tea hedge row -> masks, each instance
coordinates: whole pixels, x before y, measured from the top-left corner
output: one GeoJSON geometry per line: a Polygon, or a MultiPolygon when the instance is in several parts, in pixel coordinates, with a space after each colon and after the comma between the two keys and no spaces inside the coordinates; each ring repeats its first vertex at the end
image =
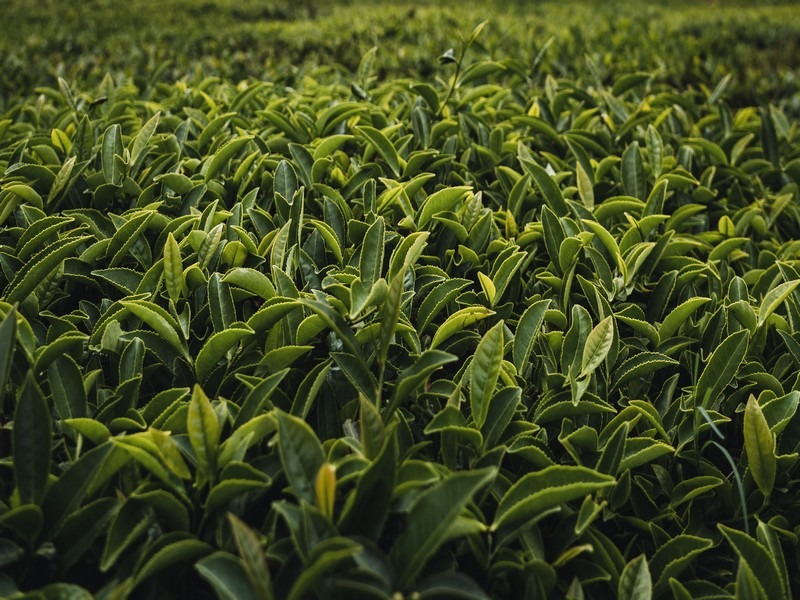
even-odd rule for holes
{"type": "Polygon", "coordinates": [[[305,598],[463,597],[789,598],[800,589],[797,459],[800,441],[799,132],[785,105],[735,108],[727,100],[727,78],[693,91],[674,88],[654,73],[636,71],[588,83],[547,75],[539,86],[507,62],[472,58],[480,27],[461,46],[441,57],[441,79],[377,79],[369,52],[347,86],[310,73],[291,90],[277,83],[206,78],[142,88],[105,81],[96,90],[78,91],[66,82],[9,111],[0,128],[0,397],[4,426],[0,433],[0,594],[9,597],[134,597],[305,598]]]}
{"type": "Polygon", "coordinates": [[[317,81],[323,77],[318,67],[325,67],[327,82],[346,79],[373,45],[381,48],[376,72],[383,78],[412,77],[428,81],[439,76],[436,57],[458,43],[458,32],[469,32],[477,22],[490,18],[492,25],[473,48],[485,58],[500,58],[506,67],[540,85],[547,74],[591,84],[598,78],[607,86],[626,72],[650,71],[677,89],[711,87],[726,75],[732,74],[728,98],[733,107],[789,100],[793,116],[800,114],[800,69],[795,58],[800,50],[800,33],[795,2],[719,2],[711,6],[689,2],[643,3],[639,2],[462,2],[337,2],[270,0],[190,0],[180,3],[139,0],[124,3],[93,0],[77,3],[6,0],[0,31],[0,110],[7,110],[45,84],[54,87],[58,76],[83,89],[93,89],[109,71],[118,82],[132,79],[145,95],[156,82],[216,75],[231,80],[266,79],[295,87],[310,70],[317,81]]]}

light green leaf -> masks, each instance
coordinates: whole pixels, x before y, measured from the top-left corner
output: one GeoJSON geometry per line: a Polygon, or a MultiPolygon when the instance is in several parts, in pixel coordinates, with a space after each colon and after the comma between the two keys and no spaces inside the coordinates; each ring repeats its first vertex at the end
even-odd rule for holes
{"type": "Polygon", "coordinates": [[[385,235],[385,222],[383,217],[378,217],[374,223],[367,229],[361,247],[361,251],[359,263],[359,271],[362,283],[368,288],[372,287],[377,279],[381,277],[383,266],[385,235]]]}
{"type": "Polygon", "coordinates": [[[788,297],[800,283],[800,279],[783,283],[770,290],[764,297],[758,312],[758,327],[762,326],[767,319],[788,297]]]}
{"type": "Polygon", "coordinates": [[[197,459],[198,469],[197,485],[202,486],[205,481],[214,479],[216,470],[216,454],[219,442],[220,432],[220,427],[217,416],[211,403],[199,385],[195,384],[189,405],[186,425],[190,443],[197,459]]]}
{"type": "Polygon", "coordinates": [[[501,320],[485,334],[479,343],[470,366],[470,405],[473,419],[478,428],[482,428],[489,410],[489,401],[494,394],[501,368],[504,351],[504,324],[501,320]]]}
{"type": "Polygon", "coordinates": [[[450,315],[436,331],[431,342],[430,348],[433,349],[451,336],[478,321],[496,314],[489,309],[482,306],[469,306],[461,309],[450,315]]]}
{"type": "Polygon", "coordinates": [[[681,326],[687,322],[689,318],[696,310],[710,301],[712,299],[705,297],[695,297],[687,300],[671,310],[669,314],[665,318],[658,330],[660,340],[669,340],[679,330],[681,326]]]}
{"type": "Polygon", "coordinates": [[[584,347],[582,356],[580,377],[584,377],[595,371],[606,358],[614,340],[614,328],[613,317],[609,315],[601,321],[598,324],[589,334],[584,347]]]}
{"type": "Polygon", "coordinates": [[[634,141],[625,150],[622,155],[622,160],[621,167],[624,193],[629,196],[643,200],[647,200],[645,174],[638,142],[634,141]]]}
{"type": "Polygon", "coordinates": [[[173,232],[169,232],[164,247],[164,278],[168,294],[171,300],[176,303],[181,296],[185,295],[188,291],[183,274],[183,268],[181,254],[179,246],[172,233],[173,232]]]}
{"type": "Polygon", "coordinates": [[[523,373],[532,351],[536,335],[538,332],[544,319],[545,313],[551,303],[550,299],[536,301],[525,310],[519,320],[515,333],[512,349],[513,361],[518,373],[523,373]]]}
{"type": "Polygon", "coordinates": [[[377,151],[390,167],[395,177],[400,177],[404,164],[393,144],[382,131],[370,126],[363,125],[355,128],[358,132],[362,134],[377,151]]]}
{"type": "Polygon", "coordinates": [[[744,417],[744,444],[750,470],[754,480],[764,496],[769,497],[775,482],[777,468],[776,445],[775,439],[757,399],[751,393],[746,405],[744,417]]]}
{"type": "Polygon", "coordinates": [[[434,215],[442,212],[454,210],[457,205],[468,197],[471,193],[472,188],[469,186],[452,187],[444,188],[433,193],[424,200],[417,213],[415,220],[418,229],[424,229],[430,222],[434,215]]]}
{"type": "Polygon", "coordinates": [[[652,596],[652,582],[646,555],[642,554],[627,563],[620,576],[617,596],[619,600],[651,600],[652,596]]]}
{"type": "Polygon", "coordinates": [[[244,135],[239,137],[231,139],[222,146],[204,166],[205,170],[204,175],[205,182],[208,182],[219,174],[225,166],[248,142],[255,137],[252,135],[244,135]]]}

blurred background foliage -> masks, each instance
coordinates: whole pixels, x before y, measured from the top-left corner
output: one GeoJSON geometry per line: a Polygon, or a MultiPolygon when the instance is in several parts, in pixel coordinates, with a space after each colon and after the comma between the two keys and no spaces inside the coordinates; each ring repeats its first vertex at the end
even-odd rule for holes
{"type": "Polygon", "coordinates": [[[736,106],[780,101],[791,116],[800,113],[800,5],[795,2],[547,2],[399,1],[386,3],[375,0],[325,2],[320,0],[129,0],[85,0],[80,2],[4,0],[3,17],[0,21],[0,109],[14,105],[17,99],[33,95],[38,86],[53,86],[60,76],[79,88],[94,88],[108,72],[118,83],[132,81],[142,90],[157,81],[191,80],[199,73],[237,80],[265,79],[296,86],[311,71],[316,81],[346,80],[369,48],[378,46],[376,66],[378,78],[431,78],[438,73],[437,56],[459,43],[453,32],[469,32],[479,21],[492,21],[474,52],[509,61],[536,86],[548,74],[577,80],[610,82],[621,73],[639,70],[655,72],[664,83],[681,88],[699,88],[733,73],[728,100],[736,106]]]}

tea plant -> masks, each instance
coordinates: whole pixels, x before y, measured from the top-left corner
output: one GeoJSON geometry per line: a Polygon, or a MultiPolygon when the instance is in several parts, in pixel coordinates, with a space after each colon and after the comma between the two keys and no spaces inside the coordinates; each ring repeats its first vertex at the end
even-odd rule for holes
{"type": "Polygon", "coordinates": [[[792,598],[800,589],[798,462],[800,383],[800,146],[790,98],[748,107],[725,75],[697,87],[679,87],[658,71],[611,72],[590,55],[579,74],[530,71],[481,45],[492,25],[440,49],[437,77],[379,77],[380,49],[366,53],[351,76],[310,68],[293,85],[199,75],[172,83],[115,83],[111,77],[82,90],[63,79],[33,100],[12,106],[0,124],[0,568],[0,596],[24,598],[216,597],[221,598],[792,598]]]}

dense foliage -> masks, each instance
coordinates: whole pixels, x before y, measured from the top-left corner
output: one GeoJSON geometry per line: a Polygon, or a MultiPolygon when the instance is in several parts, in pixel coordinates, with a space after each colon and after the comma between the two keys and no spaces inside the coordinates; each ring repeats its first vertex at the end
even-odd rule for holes
{"type": "Polygon", "coordinates": [[[360,8],[298,4],[310,20],[294,20],[281,4],[182,3],[162,14],[159,30],[141,1],[118,31],[74,30],[64,25],[117,10],[117,3],[95,1],[76,6],[58,29],[47,4],[27,17],[14,0],[7,34],[0,135],[0,596],[12,598],[388,598],[790,598],[800,593],[800,413],[800,156],[798,66],[787,56],[800,40],[794,6],[653,8],[616,17],[592,4],[536,5],[553,22],[487,9],[497,19],[484,28],[478,8],[360,8]],[[197,11],[197,30],[181,30],[168,16],[197,11]]]}

